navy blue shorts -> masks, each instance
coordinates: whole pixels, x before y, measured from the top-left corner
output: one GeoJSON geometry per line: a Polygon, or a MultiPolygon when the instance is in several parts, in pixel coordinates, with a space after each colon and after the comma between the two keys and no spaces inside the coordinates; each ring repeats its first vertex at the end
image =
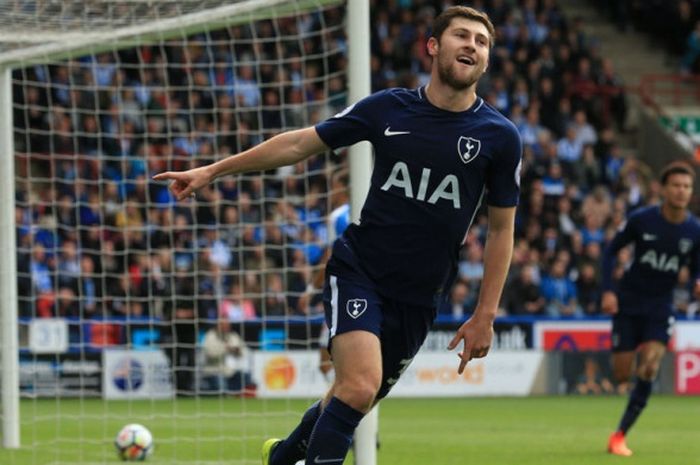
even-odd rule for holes
{"type": "Polygon", "coordinates": [[[652,341],[657,341],[666,345],[669,341],[674,321],[673,316],[665,316],[641,314],[621,314],[619,313],[613,316],[612,323],[612,352],[618,352],[635,351],[641,343],[652,341]]]}
{"type": "Polygon", "coordinates": [[[337,260],[331,260],[327,269],[323,298],[327,325],[330,329],[329,333],[329,348],[331,347],[333,337],[339,334],[357,330],[367,331],[376,335],[380,340],[382,355],[382,382],[376,399],[385,397],[411,362],[423,343],[431,327],[436,314],[434,308],[411,305],[381,296],[374,290],[374,286],[364,274],[337,260]]]}

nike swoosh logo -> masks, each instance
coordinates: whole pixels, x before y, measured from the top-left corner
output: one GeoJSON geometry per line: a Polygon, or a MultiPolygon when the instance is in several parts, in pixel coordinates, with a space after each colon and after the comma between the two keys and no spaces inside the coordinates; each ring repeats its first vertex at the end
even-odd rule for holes
{"type": "Polygon", "coordinates": [[[399,135],[405,135],[410,134],[410,131],[392,131],[391,132],[390,127],[387,127],[384,132],[384,135],[388,137],[399,135]]]}
{"type": "Polygon", "coordinates": [[[647,241],[651,241],[656,239],[656,235],[650,234],[643,234],[643,240],[647,241]]]}
{"type": "Polygon", "coordinates": [[[317,455],[314,459],[314,463],[318,464],[331,463],[335,463],[344,461],[344,458],[326,459],[322,459],[317,455]]]}

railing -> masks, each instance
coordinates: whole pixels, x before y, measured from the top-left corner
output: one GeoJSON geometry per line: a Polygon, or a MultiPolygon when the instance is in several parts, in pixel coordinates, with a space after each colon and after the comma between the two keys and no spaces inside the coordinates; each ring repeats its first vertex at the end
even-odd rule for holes
{"type": "MultiPolygon", "coordinates": [[[[629,90],[637,93],[642,103],[653,112],[653,118],[664,127],[673,131],[673,146],[661,143],[657,135],[652,134],[657,130],[640,122],[640,146],[646,147],[646,151],[649,156],[658,157],[660,153],[664,153],[666,162],[690,154],[695,160],[700,162],[700,76],[690,76],[675,74],[650,74],[642,76],[638,87],[629,87],[629,90]]],[[[642,120],[649,119],[642,116],[642,120]]]]}
{"type": "Polygon", "coordinates": [[[662,107],[665,105],[682,106],[700,106],[700,76],[687,76],[676,74],[649,74],[641,77],[639,87],[629,89],[637,90],[644,104],[650,107],[659,113],[663,113],[662,107]]]}

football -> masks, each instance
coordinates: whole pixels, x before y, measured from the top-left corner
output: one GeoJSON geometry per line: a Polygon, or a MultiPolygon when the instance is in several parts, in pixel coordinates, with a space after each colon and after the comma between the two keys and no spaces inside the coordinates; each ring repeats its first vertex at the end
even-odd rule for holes
{"type": "Polygon", "coordinates": [[[149,457],[153,451],[153,438],[151,433],[145,426],[138,424],[128,424],[120,430],[115,440],[115,446],[119,457],[125,461],[142,461],[149,457]]]}

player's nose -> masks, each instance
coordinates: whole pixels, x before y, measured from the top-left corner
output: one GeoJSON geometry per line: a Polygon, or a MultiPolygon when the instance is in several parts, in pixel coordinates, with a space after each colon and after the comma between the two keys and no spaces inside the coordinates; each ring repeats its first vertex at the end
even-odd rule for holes
{"type": "Polygon", "coordinates": [[[468,41],[463,45],[464,52],[471,54],[476,52],[476,45],[473,38],[472,40],[471,38],[466,40],[468,41]]]}

